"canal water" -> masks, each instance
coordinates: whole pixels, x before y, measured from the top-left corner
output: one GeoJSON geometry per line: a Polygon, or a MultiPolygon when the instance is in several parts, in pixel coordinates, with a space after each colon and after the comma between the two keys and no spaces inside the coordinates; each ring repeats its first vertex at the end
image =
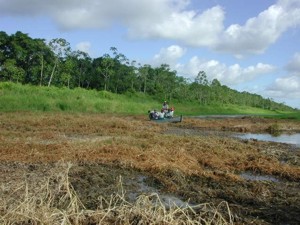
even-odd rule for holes
{"type": "Polygon", "coordinates": [[[270,134],[258,134],[250,133],[246,133],[244,134],[237,134],[234,136],[244,139],[256,139],[262,141],[278,142],[283,143],[292,144],[297,146],[300,147],[300,133],[288,134],[282,134],[278,136],[273,136],[270,134]]]}

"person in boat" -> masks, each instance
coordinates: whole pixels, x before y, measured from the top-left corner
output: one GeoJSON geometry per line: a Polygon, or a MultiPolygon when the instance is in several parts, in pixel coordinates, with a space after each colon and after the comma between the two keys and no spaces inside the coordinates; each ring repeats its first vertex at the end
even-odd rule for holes
{"type": "Polygon", "coordinates": [[[154,109],[155,110],[149,110],[148,112],[150,121],[151,120],[161,120],[165,118],[165,113],[162,109],[161,112],[158,112],[158,111],[154,109]]]}
{"type": "Polygon", "coordinates": [[[167,101],[164,101],[162,107],[162,111],[163,109],[164,113],[167,113],[169,108],[167,101]]]}
{"type": "Polygon", "coordinates": [[[154,110],[149,110],[148,113],[150,121],[152,119],[154,119],[154,110]]]}
{"type": "Polygon", "coordinates": [[[172,107],[168,109],[167,113],[165,113],[165,117],[168,118],[173,118],[174,114],[174,107],[172,107]]]}
{"type": "Polygon", "coordinates": [[[163,109],[162,108],[160,113],[158,113],[158,119],[164,119],[165,117],[165,113],[163,109]]]}

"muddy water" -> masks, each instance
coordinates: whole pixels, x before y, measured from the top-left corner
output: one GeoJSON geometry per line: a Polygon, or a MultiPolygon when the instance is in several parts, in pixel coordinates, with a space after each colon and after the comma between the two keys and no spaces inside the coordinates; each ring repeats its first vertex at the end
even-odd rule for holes
{"type": "MultiPolygon", "coordinates": [[[[144,175],[139,175],[134,178],[136,179],[130,179],[132,180],[127,179],[124,184],[128,187],[136,187],[128,190],[127,189],[129,201],[135,202],[139,195],[144,194],[149,195],[154,194],[158,196],[162,204],[167,208],[174,206],[178,207],[182,207],[193,206],[193,205],[187,202],[183,201],[174,195],[170,194],[162,193],[159,189],[158,187],[152,186],[148,183],[150,178],[144,175]]],[[[150,183],[152,183],[151,180],[150,183]]]]}
{"type": "Polygon", "coordinates": [[[276,136],[269,134],[259,134],[249,133],[246,133],[242,134],[234,134],[235,137],[238,137],[244,139],[254,139],[262,141],[277,142],[283,143],[296,145],[296,146],[300,147],[300,133],[288,134],[282,134],[278,136],[276,136]]]}

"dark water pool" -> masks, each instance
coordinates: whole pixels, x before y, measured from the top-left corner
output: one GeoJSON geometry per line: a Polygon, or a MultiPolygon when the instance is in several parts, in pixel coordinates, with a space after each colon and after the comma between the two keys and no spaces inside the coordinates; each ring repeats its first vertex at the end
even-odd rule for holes
{"type": "Polygon", "coordinates": [[[282,134],[278,136],[273,136],[269,134],[258,134],[250,133],[246,133],[244,134],[237,134],[234,136],[244,139],[256,139],[262,141],[278,142],[283,143],[292,144],[297,146],[300,147],[300,133],[288,134],[282,134]]]}

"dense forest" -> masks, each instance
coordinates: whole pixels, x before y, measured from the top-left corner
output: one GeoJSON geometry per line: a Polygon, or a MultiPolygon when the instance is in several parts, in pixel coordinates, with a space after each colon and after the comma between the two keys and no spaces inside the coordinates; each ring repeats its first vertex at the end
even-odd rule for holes
{"type": "Polygon", "coordinates": [[[9,35],[2,31],[0,33],[0,81],[8,81],[26,84],[45,86],[52,86],[74,88],[78,87],[88,89],[104,90],[120,94],[141,92],[153,97],[170,101],[175,100],[184,102],[189,101],[197,102],[202,105],[223,105],[232,104],[243,105],[273,110],[291,110],[291,108],[282,103],[277,103],[268,98],[266,99],[259,95],[246,92],[239,92],[221,84],[217,79],[208,81],[206,71],[199,71],[198,75],[193,81],[178,75],[177,71],[171,70],[170,66],[166,64],[162,64],[155,68],[148,64],[142,65],[134,60],[130,60],[123,54],[118,52],[117,47],[110,47],[110,53],[104,53],[100,58],[92,58],[85,52],[72,50],[67,40],[60,38],[55,38],[48,42],[43,39],[35,39],[19,31],[14,34],[9,35]]]}

